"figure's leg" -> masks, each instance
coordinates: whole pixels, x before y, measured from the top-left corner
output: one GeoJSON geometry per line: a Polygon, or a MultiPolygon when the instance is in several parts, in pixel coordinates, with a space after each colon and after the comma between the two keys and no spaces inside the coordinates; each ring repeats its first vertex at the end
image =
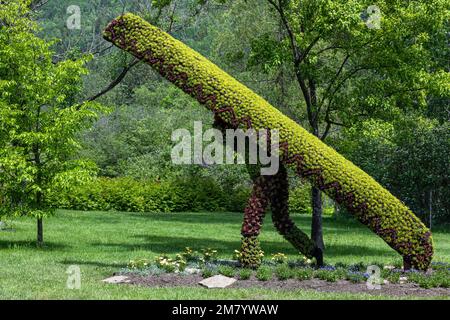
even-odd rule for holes
{"type": "Polygon", "coordinates": [[[250,175],[253,181],[253,191],[244,212],[244,220],[242,228],[242,240],[240,254],[240,263],[245,267],[252,268],[256,268],[260,266],[262,259],[262,252],[258,238],[262,225],[266,210],[269,204],[270,196],[270,177],[258,175],[259,166],[248,166],[250,175]]]}
{"type": "Polygon", "coordinates": [[[272,219],[277,231],[298,250],[307,257],[310,258],[315,257],[318,266],[323,265],[323,253],[321,249],[316,247],[307,234],[298,228],[289,216],[288,199],[289,201],[289,186],[287,172],[285,166],[280,166],[279,172],[274,177],[271,184],[271,192],[270,190],[271,197],[272,219]]]}
{"type": "MultiPolygon", "coordinates": [[[[260,173],[260,167],[257,165],[251,165],[247,164],[247,170],[253,182],[253,188],[252,193],[244,212],[244,219],[241,232],[242,236],[240,255],[239,259],[242,266],[250,268],[256,268],[260,266],[262,259],[260,244],[258,239],[267,207],[268,207],[270,199],[269,193],[271,177],[261,176],[260,173]]],[[[225,142],[225,130],[230,127],[220,118],[216,116],[213,125],[213,127],[221,131],[224,137],[225,142]]]]}
{"type": "MultiPolygon", "coordinates": [[[[253,190],[247,206],[244,213],[244,220],[242,228],[242,240],[240,254],[240,262],[244,267],[257,268],[261,263],[262,259],[260,243],[258,239],[267,207],[271,202],[272,212],[272,218],[275,226],[281,235],[283,235],[296,249],[309,258],[315,257],[319,266],[323,265],[323,255],[322,250],[316,248],[310,238],[305,233],[295,226],[294,222],[290,219],[288,210],[289,188],[287,173],[285,166],[280,164],[280,170],[275,176],[261,176],[260,171],[261,167],[257,165],[247,165],[248,172],[253,182],[253,190]]],[[[216,116],[213,127],[222,131],[223,136],[228,125],[216,116]]]]}

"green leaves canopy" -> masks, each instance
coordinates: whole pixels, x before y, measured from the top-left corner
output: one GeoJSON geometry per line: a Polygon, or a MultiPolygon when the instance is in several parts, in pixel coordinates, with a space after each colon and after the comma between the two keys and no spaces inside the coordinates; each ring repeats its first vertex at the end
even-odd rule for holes
{"type": "Polygon", "coordinates": [[[45,208],[45,195],[49,192],[64,188],[70,184],[85,179],[93,170],[93,166],[88,162],[70,157],[79,147],[76,137],[77,131],[96,118],[99,106],[93,103],[77,104],[75,99],[82,86],[81,79],[88,71],[84,68],[87,58],[74,61],[69,60],[53,63],[51,47],[53,43],[46,42],[36,36],[37,26],[30,20],[29,1],[12,0],[0,6],[0,192],[0,215],[11,214],[27,214],[40,217],[52,212],[51,208],[45,208]]]}

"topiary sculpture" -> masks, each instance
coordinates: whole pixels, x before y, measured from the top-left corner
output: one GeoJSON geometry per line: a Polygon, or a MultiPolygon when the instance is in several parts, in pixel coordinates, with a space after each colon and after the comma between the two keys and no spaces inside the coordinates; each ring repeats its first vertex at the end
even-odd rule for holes
{"type": "Polygon", "coordinates": [[[248,266],[258,266],[260,249],[257,239],[265,210],[271,201],[275,226],[296,247],[309,257],[314,256],[320,259],[321,255],[306,235],[297,228],[289,218],[286,206],[288,198],[285,166],[294,169],[298,176],[307,179],[339,204],[343,205],[362,223],[372,230],[403,257],[405,269],[413,268],[426,270],[430,264],[433,253],[432,237],[430,232],[425,226],[404,204],[363,171],[272,106],[262,98],[240,83],[204,57],[161,30],[132,14],[125,14],[112,21],[104,32],[105,39],[149,64],[164,77],[200,102],[213,112],[217,121],[230,128],[278,130],[280,137],[280,147],[282,168],[276,176],[253,176],[254,184],[253,193],[246,210],[242,232],[243,238],[241,254],[241,262],[248,266]]]}

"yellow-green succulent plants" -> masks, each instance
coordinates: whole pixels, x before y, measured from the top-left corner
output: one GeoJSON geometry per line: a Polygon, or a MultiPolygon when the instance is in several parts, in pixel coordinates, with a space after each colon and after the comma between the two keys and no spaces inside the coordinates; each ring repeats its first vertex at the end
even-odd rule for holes
{"type": "Polygon", "coordinates": [[[305,178],[348,209],[355,217],[378,235],[404,258],[405,268],[427,269],[431,262],[433,249],[431,233],[421,221],[399,200],[367,174],[271,105],[267,101],[233,78],[207,59],[181,42],[137,16],[127,13],[112,21],[104,31],[104,37],[120,48],[147,62],[163,76],[210,109],[214,114],[231,127],[278,130],[280,138],[281,163],[295,170],[300,177],[305,178]]]}

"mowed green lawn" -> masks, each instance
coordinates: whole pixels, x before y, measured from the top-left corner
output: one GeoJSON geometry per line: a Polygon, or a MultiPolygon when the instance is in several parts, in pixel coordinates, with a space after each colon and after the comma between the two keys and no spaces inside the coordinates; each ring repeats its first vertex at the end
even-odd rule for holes
{"type": "MultiPolygon", "coordinates": [[[[221,257],[230,258],[234,250],[239,248],[242,215],[235,213],[187,213],[165,214],[140,214],[109,212],[89,212],[59,211],[56,216],[44,221],[46,248],[37,249],[35,245],[35,223],[32,219],[22,218],[14,221],[15,232],[0,232],[0,299],[7,299],[358,299],[381,298],[362,294],[323,293],[311,291],[278,291],[261,289],[243,290],[230,289],[209,291],[202,288],[180,288],[160,289],[121,285],[110,285],[100,282],[127,264],[130,259],[154,257],[161,254],[174,254],[182,251],[188,246],[198,250],[207,247],[217,249],[221,257]],[[65,270],[72,265],[79,265],[82,273],[82,286],[80,290],[70,290],[66,288],[67,275],[65,270]]],[[[332,218],[325,218],[324,227],[327,263],[382,262],[388,264],[401,262],[401,258],[381,240],[354,221],[337,221],[332,218]]],[[[261,236],[262,245],[268,259],[274,253],[283,252],[294,258],[296,251],[275,232],[268,217],[261,236]]],[[[435,261],[450,262],[450,230],[441,229],[434,232],[436,250],[435,261]]],[[[310,216],[296,216],[295,220],[304,231],[309,232],[310,216]]]]}

